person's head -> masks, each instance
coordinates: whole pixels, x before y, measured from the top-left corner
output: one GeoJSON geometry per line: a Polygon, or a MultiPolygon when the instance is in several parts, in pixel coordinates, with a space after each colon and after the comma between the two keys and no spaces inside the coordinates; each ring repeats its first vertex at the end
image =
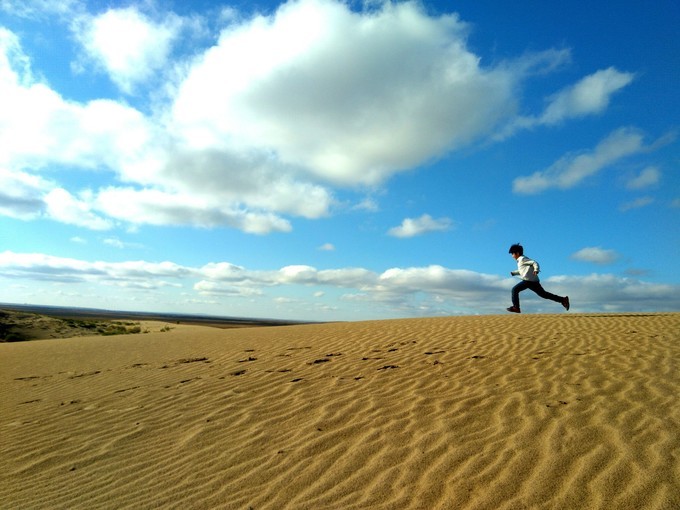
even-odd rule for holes
{"type": "Polygon", "coordinates": [[[515,259],[523,255],[523,248],[521,244],[517,243],[510,246],[509,252],[515,259]]]}

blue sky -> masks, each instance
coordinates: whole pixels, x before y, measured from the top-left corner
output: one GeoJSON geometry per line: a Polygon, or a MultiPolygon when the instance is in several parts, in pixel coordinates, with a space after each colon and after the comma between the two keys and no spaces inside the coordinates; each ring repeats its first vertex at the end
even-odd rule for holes
{"type": "MultiPolygon", "coordinates": [[[[680,7],[674,0],[588,5],[572,2],[342,2],[335,0],[275,2],[86,2],[74,0],[0,0],[0,302],[307,320],[354,320],[445,315],[506,313],[516,264],[507,252],[511,243],[522,242],[526,254],[542,263],[542,282],[549,291],[570,296],[574,312],[680,311],[680,139],[680,37],[680,7]]],[[[524,292],[522,305],[524,313],[563,313],[559,305],[524,292]]]]}

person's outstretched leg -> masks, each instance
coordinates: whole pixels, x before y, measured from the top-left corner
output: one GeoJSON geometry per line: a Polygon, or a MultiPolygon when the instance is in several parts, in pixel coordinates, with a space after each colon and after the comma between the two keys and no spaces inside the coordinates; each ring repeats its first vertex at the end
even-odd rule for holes
{"type": "Polygon", "coordinates": [[[527,287],[536,293],[539,297],[561,303],[568,311],[570,306],[568,296],[562,297],[551,293],[545,290],[539,282],[528,282],[531,284],[527,287]]]}

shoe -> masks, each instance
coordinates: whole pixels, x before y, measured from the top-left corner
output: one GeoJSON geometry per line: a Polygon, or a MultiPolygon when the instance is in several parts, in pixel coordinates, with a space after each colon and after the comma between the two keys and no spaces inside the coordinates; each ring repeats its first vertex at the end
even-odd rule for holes
{"type": "Polygon", "coordinates": [[[570,309],[570,304],[569,297],[567,296],[563,299],[562,304],[567,311],[570,309]]]}
{"type": "Polygon", "coordinates": [[[507,309],[508,312],[517,313],[521,313],[520,308],[514,307],[516,306],[512,306],[508,308],[507,309]]]}

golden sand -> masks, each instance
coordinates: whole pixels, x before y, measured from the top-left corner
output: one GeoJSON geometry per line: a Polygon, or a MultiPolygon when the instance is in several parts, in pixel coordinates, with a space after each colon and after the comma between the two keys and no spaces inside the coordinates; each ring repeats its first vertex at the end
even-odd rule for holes
{"type": "Polygon", "coordinates": [[[665,509],[680,509],[680,313],[639,315],[520,315],[397,320],[226,330],[177,324],[168,331],[125,336],[68,338],[0,345],[0,509],[171,508],[182,509],[665,509]]]}

